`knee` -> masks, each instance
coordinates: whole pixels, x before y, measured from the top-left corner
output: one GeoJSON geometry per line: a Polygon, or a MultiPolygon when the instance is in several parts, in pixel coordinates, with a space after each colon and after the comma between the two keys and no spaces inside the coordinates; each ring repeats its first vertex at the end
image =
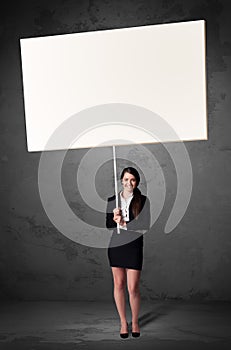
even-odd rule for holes
{"type": "Polygon", "coordinates": [[[120,290],[124,290],[125,286],[125,280],[121,279],[116,280],[114,281],[114,285],[115,289],[120,290]]]}
{"type": "Polygon", "coordinates": [[[140,291],[139,290],[139,285],[137,284],[133,284],[135,285],[128,285],[128,291],[130,296],[135,296],[139,295],[140,291]]]}

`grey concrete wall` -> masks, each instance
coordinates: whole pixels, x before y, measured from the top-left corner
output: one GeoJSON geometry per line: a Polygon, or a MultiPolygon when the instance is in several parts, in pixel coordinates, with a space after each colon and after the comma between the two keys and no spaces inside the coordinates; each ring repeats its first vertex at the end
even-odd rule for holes
{"type": "MultiPolygon", "coordinates": [[[[188,298],[230,300],[231,292],[230,270],[231,266],[231,188],[230,184],[231,172],[230,152],[231,146],[230,90],[231,86],[231,46],[229,26],[231,11],[229,1],[201,0],[186,1],[182,0],[130,1],[63,1],[20,1],[17,7],[1,3],[0,20],[1,53],[0,96],[0,122],[1,144],[0,151],[1,173],[1,181],[0,290],[0,297],[33,300],[103,300],[112,298],[112,284],[106,249],[91,248],[71,241],[58,231],[48,219],[40,201],[37,177],[40,152],[28,153],[26,149],[26,139],[23,98],[19,38],[94,30],[202,19],[207,20],[207,72],[209,141],[185,142],[191,160],[193,169],[193,189],[190,203],[183,219],[171,234],[164,235],[163,230],[176,194],[176,176],[172,162],[161,145],[151,145],[147,146],[159,162],[163,170],[167,186],[167,195],[164,207],[159,218],[145,239],[145,257],[141,285],[143,299],[168,298],[188,298]]],[[[104,216],[89,209],[82,200],[75,182],[75,178],[79,163],[87,150],[73,150],[68,152],[62,174],[63,188],[68,202],[75,213],[84,220],[94,222],[99,226],[104,224],[104,216]]],[[[112,164],[108,162],[100,168],[96,181],[96,187],[100,195],[104,199],[113,192],[112,164]]],[[[54,151],[51,156],[58,156],[59,151],[54,151]]],[[[122,168],[123,162],[118,163],[122,168]]]]}

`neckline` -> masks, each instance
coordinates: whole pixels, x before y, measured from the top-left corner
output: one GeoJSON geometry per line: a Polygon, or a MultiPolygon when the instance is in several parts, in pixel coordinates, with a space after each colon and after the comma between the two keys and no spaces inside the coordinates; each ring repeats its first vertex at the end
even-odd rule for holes
{"type": "Polygon", "coordinates": [[[134,193],[132,193],[129,197],[125,198],[123,195],[123,190],[122,192],[121,190],[120,195],[123,200],[125,200],[125,202],[129,201],[134,195],[134,193]]]}

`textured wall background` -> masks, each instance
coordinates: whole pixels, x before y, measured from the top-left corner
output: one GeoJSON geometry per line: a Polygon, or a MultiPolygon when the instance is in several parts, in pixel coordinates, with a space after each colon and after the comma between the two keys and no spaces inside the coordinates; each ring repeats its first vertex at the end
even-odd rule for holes
{"type": "MultiPolygon", "coordinates": [[[[164,208],[158,220],[146,238],[144,268],[141,285],[143,298],[188,298],[230,300],[231,292],[230,270],[231,266],[231,188],[230,184],[231,172],[230,154],[231,150],[231,101],[230,97],[231,79],[231,46],[229,26],[231,11],[229,1],[201,0],[168,0],[82,1],[62,0],[48,1],[21,1],[15,6],[1,4],[0,21],[1,55],[0,92],[0,122],[1,144],[0,151],[1,173],[1,184],[0,287],[0,298],[5,298],[58,300],[103,300],[112,298],[111,272],[108,266],[106,250],[86,247],[68,240],[51,224],[42,207],[38,191],[37,176],[40,153],[27,153],[26,143],[19,38],[26,37],[72,33],[76,32],[202,19],[207,20],[207,66],[209,141],[187,142],[186,146],[192,162],[194,180],[191,200],[184,218],[170,235],[163,235],[163,229],[175,197],[176,189],[176,178],[173,165],[168,155],[161,145],[151,145],[147,146],[161,164],[167,184],[167,196],[164,208]]],[[[62,177],[64,193],[73,210],[85,220],[92,220],[100,226],[104,221],[104,216],[91,212],[82,200],[75,183],[75,177],[79,162],[87,150],[73,150],[68,152],[63,169],[62,177]]],[[[104,200],[113,191],[112,164],[109,162],[100,168],[96,180],[96,188],[104,200]]],[[[52,151],[54,157],[59,154],[52,151]]]]}

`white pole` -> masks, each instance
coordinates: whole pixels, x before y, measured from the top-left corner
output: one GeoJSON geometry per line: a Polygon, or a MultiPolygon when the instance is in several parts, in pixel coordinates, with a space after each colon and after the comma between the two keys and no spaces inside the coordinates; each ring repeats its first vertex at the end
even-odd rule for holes
{"type": "MultiPolygon", "coordinates": [[[[116,163],[116,159],[115,146],[111,146],[113,147],[113,156],[114,172],[114,182],[115,190],[116,204],[116,208],[118,208],[118,195],[117,178],[116,163]]],[[[119,223],[117,223],[117,234],[120,234],[120,230],[119,223]]]]}

